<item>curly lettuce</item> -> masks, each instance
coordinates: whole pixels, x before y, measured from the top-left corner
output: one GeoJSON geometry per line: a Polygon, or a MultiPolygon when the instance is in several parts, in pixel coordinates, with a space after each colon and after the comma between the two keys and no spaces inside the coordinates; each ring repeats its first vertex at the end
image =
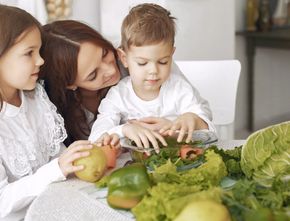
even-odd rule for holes
{"type": "Polygon", "coordinates": [[[190,170],[178,172],[175,165],[169,160],[167,163],[157,168],[152,174],[152,178],[155,183],[163,182],[172,183],[183,183],[189,185],[201,185],[205,188],[212,186],[218,185],[221,181],[227,174],[227,170],[224,162],[223,161],[221,155],[217,154],[212,150],[205,152],[205,158],[206,162],[199,167],[190,169],[190,170]]]}

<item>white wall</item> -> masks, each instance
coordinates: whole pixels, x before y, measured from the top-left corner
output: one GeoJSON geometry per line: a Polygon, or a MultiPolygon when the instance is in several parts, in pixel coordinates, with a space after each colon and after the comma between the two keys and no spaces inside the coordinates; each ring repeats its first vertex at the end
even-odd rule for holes
{"type": "Polygon", "coordinates": [[[194,1],[190,0],[170,0],[166,2],[166,7],[172,11],[173,15],[177,17],[177,28],[178,30],[176,40],[176,44],[177,48],[175,56],[176,59],[190,60],[191,59],[199,60],[216,59],[230,59],[234,57],[234,1],[230,0],[201,0],[203,1],[197,0],[194,1]]]}
{"type": "Polygon", "coordinates": [[[72,0],[72,14],[70,18],[72,19],[81,21],[89,25],[97,30],[101,29],[100,28],[100,12],[99,14],[100,6],[100,0],[72,0]]]}
{"type": "Polygon", "coordinates": [[[235,28],[234,19],[234,1],[230,0],[201,0],[157,0],[153,1],[129,0],[122,0],[118,1],[112,0],[101,0],[101,32],[117,46],[120,41],[120,29],[122,20],[129,10],[130,6],[143,2],[155,2],[165,7],[171,11],[172,15],[177,18],[177,28],[176,45],[177,49],[175,53],[175,59],[229,59],[234,57],[234,32],[235,28]],[[115,8],[111,8],[113,4],[115,8]]]}
{"type": "MultiPolygon", "coordinates": [[[[255,73],[255,119],[256,117],[255,126],[256,124],[255,130],[278,122],[285,121],[290,119],[290,89],[289,85],[290,81],[290,64],[289,60],[290,56],[290,51],[288,50],[269,49],[263,48],[258,48],[256,52],[254,69],[255,73]]],[[[244,37],[238,36],[236,38],[236,58],[240,60],[242,64],[242,69],[237,99],[236,126],[237,131],[243,130],[246,126],[247,120],[247,92],[248,88],[247,81],[247,67],[245,49],[245,41],[244,37]]],[[[245,12],[245,1],[236,0],[236,30],[244,30],[245,12]]]]}
{"type": "Polygon", "coordinates": [[[18,0],[0,0],[0,3],[6,5],[16,6],[18,2],[18,0]]]}

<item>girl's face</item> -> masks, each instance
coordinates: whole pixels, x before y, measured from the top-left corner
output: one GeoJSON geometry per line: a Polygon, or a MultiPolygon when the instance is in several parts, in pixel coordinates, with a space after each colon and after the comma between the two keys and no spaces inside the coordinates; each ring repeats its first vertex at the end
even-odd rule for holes
{"type": "Polygon", "coordinates": [[[161,86],[168,78],[170,74],[171,69],[172,57],[175,49],[171,43],[161,42],[156,44],[137,47],[132,45],[126,52],[122,51],[121,50],[119,54],[124,66],[128,68],[134,90],[137,95],[142,99],[147,100],[151,100],[155,98],[159,95],[159,91],[161,86]]]}
{"type": "Polygon", "coordinates": [[[41,35],[39,29],[35,27],[20,35],[13,46],[4,54],[0,58],[0,86],[4,93],[5,97],[8,97],[15,93],[15,91],[20,90],[31,90],[35,88],[38,77],[39,68],[45,61],[40,57],[39,52],[41,45],[41,35]]]}
{"type": "Polygon", "coordinates": [[[117,65],[113,52],[99,47],[94,44],[90,42],[81,43],[80,50],[78,56],[78,71],[76,80],[74,84],[70,88],[77,87],[91,91],[96,91],[103,88],[111,86],[117,83],[120,79],[120,72],[117,65]]]}

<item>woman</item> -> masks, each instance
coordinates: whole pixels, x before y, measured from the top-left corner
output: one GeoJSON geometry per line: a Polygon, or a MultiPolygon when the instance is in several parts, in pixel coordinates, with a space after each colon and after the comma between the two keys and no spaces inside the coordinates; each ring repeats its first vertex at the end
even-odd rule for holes
{"type": "MultiPolygon", "coordinates": [[[[41,50],[41,55],[44,59],[45,63],[41,68],[40,73],[44,81],[47,92],[52,102],[57,106],[59,113],[63,116],[68,134],[67,145],[76,140],[85,139],[89,136],[91,127],[97,115],[100,102],[107,92],[109,87],[116,84],[122,76],[129,75],[118,60],[116,50],[113,46],[96,31],[88,26],[80,22],[71,20],[64,20],[51,23],[44,26],[43,43],[41,50]]],[[[140,124],[154,130],[162,127],[168,120],[161,118],[155,118],[145,118],[140,124]]],[[[210,120],[211,114],[207,102],[205,108],[210,120]]]]}
{"type": "Polygon", "coordinates": [[[120,71],[116,62],[117,58],[116,51],[112,44],[106,40],[94,30],[84,24],[74,21],[58,21],[44,26],[43,45],[41,49],[41,53],[45,60],[45,63],[41,69],[40,74],[43,78],[45,82],[45,87],[51,101],[56,105],[59,112],[64,118],[68,136],[65,144],[69,144],[75,140],[86,139],[89,135],[91,125],[94,121],[98,106],[101,100],[105,95],[109,86],[116,84],[120,79],[120,71]]]}

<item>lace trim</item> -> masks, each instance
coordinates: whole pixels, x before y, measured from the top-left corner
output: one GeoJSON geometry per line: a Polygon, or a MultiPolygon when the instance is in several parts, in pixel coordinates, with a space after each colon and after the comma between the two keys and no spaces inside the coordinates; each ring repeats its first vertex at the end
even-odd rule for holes
{"type": "Polygon", "coordinates": [[[35,99],[39,99],[40,107],[42,107],[44,111],[44,124],[46,128],[38,131],[38,136],[28,136],[27,140],[20,140],[16,138],[13,139],[0,137],[0,155],[3,160],[3,164],[6,168],[7,174],[10,180],[15,180],[26,175],[34,173],[37,169],[48,162],[50,158],[58,154],[60,150],[62,143],[67,137],[66,131],[64,125],[64,121],[60,114],[56,113],[56,107],[50,102],[46,93],[41,85],[37,85],[35,90],[27,93],[27,97],[32,97],[35,99]]]}
{"type": "Polygon", "coordinates": [[[57,113],[57,109],[55,105],[51,102],[50,101],[44,89],[41,85],[37,85],[36,95],[40,96],[42,99],[43,104],[47,107],[49,111],[45,113],[45,117],[47,124],[47,125],[51,125],[48,129],[49,133],[48,134],[49,138],[47,143],[50,156],[55,156],[58,152],[59,154],[60,144],[66,139],[67,135],[64,125],[64,121],[60,114],[57,113]]]}
{"type": "Polygon", "coordinates": [[[48,160],[49,156],[46,155],[46,160],[44,159],[41,151],[37,153],[33,146],[33,142],[27,143],[16,141],[18,140],[4,139],[0,138],[0,146],[5,148],[5,150],[1,150],[1,154],[3,159],[3,163],[6,168],[6,172],[9,178],[15,177],[17,179],[25,175],[31,174],[41,165],[48,160]]]}

